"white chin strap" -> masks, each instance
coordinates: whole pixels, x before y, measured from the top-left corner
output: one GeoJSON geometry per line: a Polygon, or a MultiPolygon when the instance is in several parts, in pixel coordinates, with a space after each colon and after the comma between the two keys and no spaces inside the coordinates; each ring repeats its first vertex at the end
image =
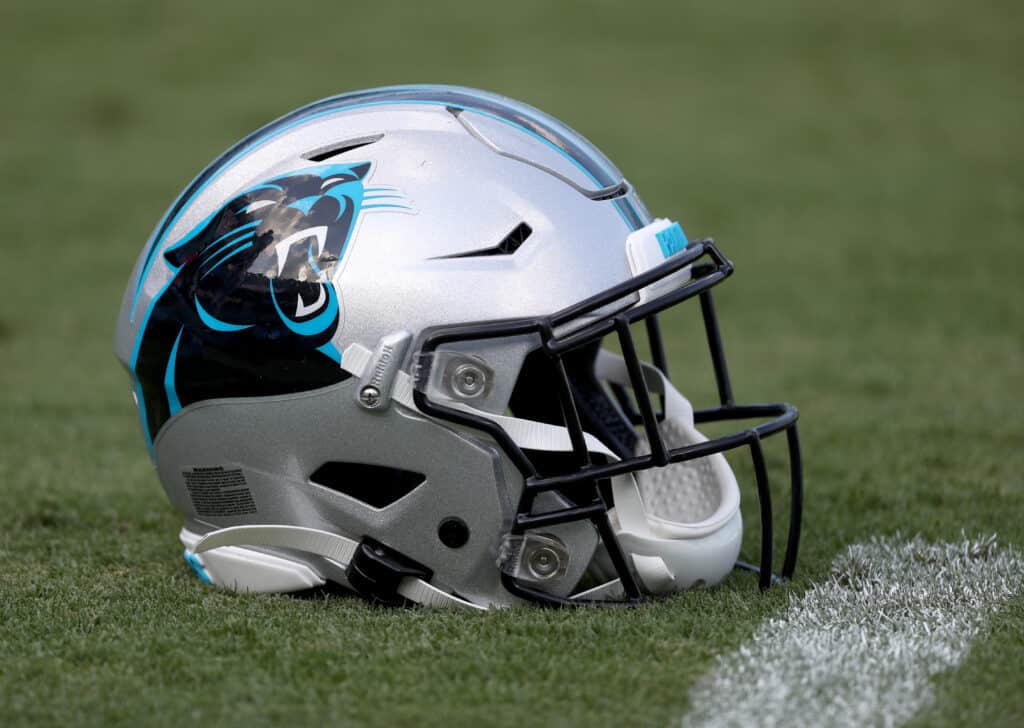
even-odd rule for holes
{"type": "MultiPolygon", "coordinates": [[[[723,454],[714,454],[693,460],[615,477],[611,480],[615,507],[610,513],[614,532],[644,589],[649,593],[662,594],[720,582],[733,568],[740,549],[742,530],[737,481],[723,454]]],[[[659,429],[667,447],[671,449],[708,441],[694,426],[692,405],[656,368],[642,363],[647,388],[653,393],[664,397],[664,418],[659,429]]],[[[445,405],[466,411],[498,424],[521,449],[567,452],[574,450],[566,427],[486,412],[451,400],[445,405]]],[[[600,350],[594,367],[598,380],[632,388],[623,357],[600,350]]],[[[368,368],[373,352],[354,343],[342,354],[343,367],[359,377],[368,368]]],[[[405,372],[398,372],[390,398],[407,408],[418,411],[412,398],[413,382],[405,372]]],[[[575,598],[599,598],[622,594],[617,578],[580,594],[575,598]]],[[[584,433],[588,450],[618,460],[606,445],[590,433],[584,433]]],[[[647,441],[640,439],[637,455],[647,451],[647,441]]]]}

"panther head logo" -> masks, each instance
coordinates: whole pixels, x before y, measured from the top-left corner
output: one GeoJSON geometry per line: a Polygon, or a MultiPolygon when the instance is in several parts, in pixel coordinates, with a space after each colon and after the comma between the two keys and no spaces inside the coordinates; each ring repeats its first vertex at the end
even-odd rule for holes
{"type": "Polygon", "coordinates": [[[320,165],[262,182],[233,198],[162,254],[172,278],[152,301],[131,365],[143,427],[150,442],[164,422],[184,406],[204,399],[282,394],[314,389],[344,380],[349,375],[340,368],[340,354],[332,342],[341,317],[341,303],[330,278],[344,257],[358,215],[370,209],[409,210],[393,188],[364,186],[370,163],[320,165]]]}

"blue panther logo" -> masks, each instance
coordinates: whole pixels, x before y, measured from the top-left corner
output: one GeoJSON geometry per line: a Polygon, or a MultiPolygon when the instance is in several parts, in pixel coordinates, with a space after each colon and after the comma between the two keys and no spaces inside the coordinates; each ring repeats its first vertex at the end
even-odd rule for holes
{"type": "Polygon", "coordinates": [[[204,399],[285,394],[327,386],[350,376],[340,368],[340,354],[331,342],[340,321],[340,303],[330,275],[343,258],[357,217],[363,211],[376,208],[407,209],[392,188],[364,188],[370,163],[321,165],[272,179],[238,195],[162,254],[173,277],[155,299],[144,324],[131,366],[145,433],[149,442],[163,424],[182,407],[204,399]]]}

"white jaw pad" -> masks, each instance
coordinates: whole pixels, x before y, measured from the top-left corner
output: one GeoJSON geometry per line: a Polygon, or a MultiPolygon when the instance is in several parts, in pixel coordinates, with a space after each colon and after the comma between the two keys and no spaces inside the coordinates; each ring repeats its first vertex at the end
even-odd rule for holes
{"type": "MultiPolygon", "coordinates": [[[[742,520],[739,509],[739,489],[734,475],[723,455],[717,453],[695,460],[614,478],[612,484],[618,528],[616,535],[624,550],[632,555],[635,569],[647,589],[656,593],[672,592],[703,584],[719,583],[733,568],[741,546],[742,520]]],[[[665,397],[665,418],[659,427],[668,448],[675,448],[708,440],[694,428],[692,406],[655,367],[642,365],[648,390],[665,397]]],[[[630,387],[631,383],[623,357],[601,350],[594,368],[599,379],[630,387]]]]}
{"type": "Polygon", "coordinates": [[[671,539],[649,537],[626,531],[616,533],[622,549],[631,554],[637,574],[650,592],[660,594],[676,592],[699,586],[712,586],[722,581],[733,569],[740,549],[742,537],[742,518],[738,510],[721,528],[703,537],[671,539]]]}

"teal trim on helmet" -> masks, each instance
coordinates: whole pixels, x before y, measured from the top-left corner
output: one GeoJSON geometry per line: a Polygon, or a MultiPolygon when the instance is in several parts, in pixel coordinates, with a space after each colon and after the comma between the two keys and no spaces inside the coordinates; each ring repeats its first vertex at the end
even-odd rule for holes
{"type": "MultiPolygon", "coordinates": [[[[135,383],[136,398],[143,432],[148,452],[153,458],[153,436],[149,429],[144,395],[141,383],[135,373],[144,332],[156,302],[167,292],[181,268],[167,264],[171,275],[159,291],[150,301],[144,318],[136,338],[130,363],[130,370],[135,383]]],[[[179,247],[192,239],[195,235],[190,235],[185,239],[168,249],[169,250],[179,247]]],[[[207,225],[216,213],[213,213],[205,219],[201,225],[207,225]]]]}
{"type": "Polygon", "coordinates": [[[252,327],[254,324],[249,324],[241,325],[228,323],[217,318],[208,312],[200,303],[198,296],[194,296],[194,303],[199,316],[204,325],[214,330],[224,332],[235,332],[245,330],[252,327]]]}
{"type": "Polygon", "coordinates": [[[206,259],[201,265],[207,265],[219,255],[223,251],[234,245],[254,238],[254,232],[249,232],[233,238],[217,246],[216,248],[209,251],[203,251],[202,254],[206,259]]]}
{"type": "Polygon", "coordinates": [[[136,401],[138,408],[147,449],[152,457],[153,441],[148,425],[144,394],[141,383],[135,373],[140,349],[144,331],[153,308],[159,298],[163,296],[172,284],[180,269],[173,266],[169,266],[171,273],[170,277],[158,293],[150,302],[146,317],[141,326],[135,344],[130,364],[130,368],[135,384],[136,401]]]}
{"type": "Polygon", "coordinates": [[[279,317],[288,329],[301,336],[314,336],[323,332],[331,325],[339,311],[337,296],[331,283],[321,284],[325,289],[328,300],[326,309],[310,320],[302,322],[297,322],[288,317],[281,308],[277,301],[272,278],[270,284],[271,301],[279,317]]]}
{"type": "Polygon", "coordinates": [[[342,356],[333,342],[329,342],[317,348],[317,350],[334,360],[340,367],[342,356]]]}
{"type": "Polygon", "coordinates": [[[165,373],[164,382],[164,386],[168,401],[170,414],[172,415],[181,410],[181,405],[175,387],[175,364],[182,335],[184,331],[184,326],[179,331],[172,348],[169,358],[165,373]]]}
{"type": "Polygon", "coordinates": [[[408,210],[412,209],[408,205],[379,203],[381,204],[377,204],[363,205],[361,209],[365,210],[376,209],[397,209],[408,210]]]}
{"type": "Polygon", "coordinates": [[[304,214],[308,214],[313,205],[323,197],[323,195],[317,195],[315,196],[310,196],[296,201],[288,205],[288,207],[299,210],[304,214]]]}
{"type": "Polygon", "coordinates": [[[323,276],[323,272],[317,264],[314,255],[314,243],[310,243],[307,249],[307,260],[313,270],[316,272],[318,276],[323,276]]]}
{"type": "Polygon", "coordinates": [[[685,249],[688,245],[688,240],[683,230],[678,222],[673,222],[670,226],[656,233],[655,236],[658,242],[664,257],[667,258],[685,249]]]}
{"type": "MultiPolygon", "coordinates": [[[[214,248],[220,243],[225,240],[224,245],[230,244],[229,238],[240,232],[254,228],[260,224],[263,220],[256,220],[256,221],[244,224],[234,228],[216,239],[209,246],[210,251],[209,256],[215,255],[222,246],[214,248]]],[[[250,237],[254,232],[248,234],[250,237]]]]}
{"type": "Polygon", "coordinates": [[[202,583],[209,585],[213,585],[214,583],[208,572],[202,564],[197,556],[186,549],[183,553],[183,557],[186,563],[192,570],[202,583]]]}
{"type": "Polygon", "coordinates": [[[152,437],[149,431],[144,393],[141,382],[133,373],[133,398],[139,412],[141,423],[141,427],[144,437],[147,449],[152,458],[152,437]]]}
{"type": "Polygon", "coordinates": [[[248,242],[239,247],[235,248],[223,256],[206,271],[201,277],[204,278],[213,272],[217,268],[232,257],[245,250],[253,247],[253,242],[248,242]]]}

